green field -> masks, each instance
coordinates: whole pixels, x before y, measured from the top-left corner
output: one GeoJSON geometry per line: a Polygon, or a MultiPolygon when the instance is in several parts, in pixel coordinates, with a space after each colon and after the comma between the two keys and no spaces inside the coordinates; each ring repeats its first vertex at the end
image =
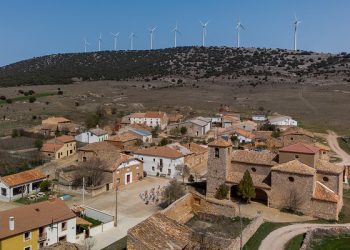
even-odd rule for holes
{"type": "MultiPolygon", "coordinates": [[[[57,94],[54,92],[42,92],[44,93],[39,93],[31,95],[25,96],[20,96],[8,99],[12,101],[12,103],[13,103],[19,101],[26,101],[30,99],[28,98],[35,97],[37,99],[43,97],[52,96],[57,94]]],[[[5,100],[0,100],[0,104],[11,104],[11,103],[7,103],[7,101],[5,100]]]]}
{"type": "Polygon", "coordinates": [[[318,238],[314,239],[312,244],[311,245],[310,249],[315,250],[349,250],[350,248],[350,236],[348,235],[341,235],[337,237],[333,236],[318,238]]]}
{"type": "Polygon", "coordinates": [[[299,235],[298,235],[293,238],[288,242],[286,247],[285,250],[299,250],[302,245],[303,241],[305,237],[305,234],[301,234],[299,235]]]}
{"type": "Polygon", "coordinates": [[[343,150],[349,154],[350,154],[350,139],[346,140],[343,138],[339,137],[338,140],[339,145],[343,150]]]}

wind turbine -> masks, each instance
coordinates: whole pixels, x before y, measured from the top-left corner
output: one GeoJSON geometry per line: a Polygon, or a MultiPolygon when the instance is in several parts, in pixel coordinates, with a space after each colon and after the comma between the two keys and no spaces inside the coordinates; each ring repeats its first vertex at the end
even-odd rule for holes
{"type": "Polygon", "coordinates": [[[114,48],[115,52],[117,49],[118,39],[118,35],[119,37],[120,32],[116,33],[111,33],[113,32],[109,33],[113,36],[114,42],[114,48]]]}
{"type": "Polygon", "coordinates": [[[204,23],[201,21],[199,21],[202,27],[202,44],[203,48],[205,45],[205,39],[207,32],[207,26],[209,22],[208,20],[206,23],[204,23]]]}
{"type": "Polygon", "coordinates": [[[172,28],[172,32],[174,32],[174,48],[178,47],[177,46],[177,34],[180,34],[181,36],[181,33],[178,28],[178,24],[176,22],[176,26],[175,26],[173,30],[172,28]]]}
{"type": "Polygon", "coordinates": [[[293,24],[294,24],[294,51],[298,50],[297,49],[297,32],[299,24],[301,24],[301,21],[297,19],[297,17],[295,14],[295,20],[293,24]]]}
{"type": "Polygon", "coordinates": [[[130,50],[131,50],[135,49],[133,47],[134,38],[136,37],[135,33],[131,32],[133,33],[130,33],[129,37],[130,41],[130,50]]]}
{"type": "Polygon", "coordinates": [[[158,28],[154,27],[153,28],[149,28],[150,36],[150,48],[152,51],[153,47],[153,39],[154,31],[158,28]]]}
{"type": "Polygon", "coordinates": [[[98,51],[101,51],[102,35],[101,32],[98,39],[98,51]]]}
{"type": "Polygon", "coordinates": [[[241,47],[240,46],[240,35],[241,29],[245,30],[244,26],[241,24],[240,19],[238,19],[238,22],[236,27],[237,31],[237,48],[241,47]]]}
{"type": "Polygon", "coordinates": [[[87,40],[86,37],[83,42],[84,46],[84,51],[86,54],[87,50],[87,46],[89,46],[90,45],[87,40]]]}

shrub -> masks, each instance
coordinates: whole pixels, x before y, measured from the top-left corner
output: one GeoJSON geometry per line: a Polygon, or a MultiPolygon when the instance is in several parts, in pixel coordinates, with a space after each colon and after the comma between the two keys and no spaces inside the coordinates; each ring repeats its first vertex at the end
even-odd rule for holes
{"type": "Polygon", "coordinates": [[[37,99],[33,96],[31,96],[30,98],[29,96],[29,101],[30,103],[34,103],[36,100],[37,99]]]}
{"type": "Polygon", "coordinates": [[[187,132],[187,128],[185,127],[181,127],[180,131],[182,135],[185,135],[187,132]]]}
{"type": "Polygon", "coordinates": [[[159,144],[160,146],[164,146],[168,144],[169,142],[167,138],[162,138],[159,144]]]}
{"type": "Polygon", "coordinates": [[[247,200],[249,203],[251,198],[255,198],[256,195],[255,190],[251,176],[248,170],[246,170],[243,177],[238,186],[238,196],[239,194],[242,198],[247,200]]]}
{"type": "Polygon", "coordinates": [[[217,199],[221,200],[226,199],[229,191],[229,187],[225,184],[221,184],[217,189],[215,196],[217,199]]]}
{"type": "Polygon", "coordinates": [[[19,133],[17,129],[13,129],[12,132],[11,137],[12,135],[12,138],[18,137],[19,135],[19,133]]]}
{"type": "Polygon", "coordinates": [[[12,99],[6,99],[6,102],[10,104],[12,103],[12,99]]]}
{"type": "Polygon", "coordinates": [[[63,91],[60,90],[56,93],[59,95],[63,95],[63,91]]]}
{"type": "Polygon", "coordinates": [[[36,139],[34,143],[35,147],[39,150],[41,149],[43,145],[43,141],[39,138],[37,139],[36,139]]]}

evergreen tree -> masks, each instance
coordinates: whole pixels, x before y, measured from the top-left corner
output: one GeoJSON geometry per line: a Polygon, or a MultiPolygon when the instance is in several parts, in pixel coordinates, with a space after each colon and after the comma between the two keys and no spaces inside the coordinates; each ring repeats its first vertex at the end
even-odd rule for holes
{"type": "Polygon", "coordinates": [[[251,198],[255,198],[256,196],[255,190],[251,176],[248,170],[246,170],[242,179],[239,184],[238,189],[238,195],[242,196],[242,198],[247,200],[248,204],[250,202],[251,198]]]}

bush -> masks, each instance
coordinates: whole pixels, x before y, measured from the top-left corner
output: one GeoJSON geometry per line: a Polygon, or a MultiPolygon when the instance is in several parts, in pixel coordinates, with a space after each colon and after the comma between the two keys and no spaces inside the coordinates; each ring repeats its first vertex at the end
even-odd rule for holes
{"type": "Polygon", "coordinates": [[[12,99],[6,99],[6,102],[10,104],[12,103],[12,99]]]}
{"type": "Polygon", "coordinates": [[[39,138],[37,139],[36,139],[34,143],[35,147],[39,150],[41,149],[43,145],[43,141],[39,138]]]}
{"type": "Polygon", "coordinates": [[[185,127],[181,127],[180,131],[182,135],[185,135],[187,132],[187,128],[185,127]]]}
{"type": "Polygon", "coordinates": [[[12,138],[18,137],[19,135],[19,133],[17,129],[13,129],[12,132],[11,137],[12,135],[12,138]]]}
{"type": "Polygon", "coordinates": [[[168,144],[169,142],[167,138],[162,138],[159,144],[160,146],[164,146],[168,144]]]}
{"type": "Polygon", "coordinates": [[[191,173],[190,176],[188,178],[188,182],[193,183],[194,181],[194,177],[191,173]]]}
{"type": "Polygon", "coordinates": [[[248,170],[246,170],[243,177],[238,186],[238,195],[239,195],[244,199],[246,199],[249,204],[251,198],[255,198],[256,195],[255,190],[251,176],[248,170]]]}
{"type": "Polygon", "coordinates": [[[0,96],[0,100],[6,100],[6,96],[0,96]]]}
{"type": "Polygon", "coordinates": [[[174,179],[170,181],[170,182],[165,188],[162,194],[162,204],[164,207],[168,206],[178,199],[184,195],[185,195],[185,191],[183,185],[182,185],[175,179],[174,179]]]}
{"type": "Polygon", "coordinates": [[[221,184],[217,189],[215,196],[215,198],[219,199],[220,200],[226,199],[229,191],[229,187],[225,184],[221,184]]]}
{"type": "Polygon", "coordinates": [[[56,93],[59,95],[63,95],[63,91],[60,90],[56,93]]]}
{"type": "Polygon", "coordinates": [[[30,103],[34,103],[36,100],[37,99],[33,96],[31,96],[30,98],[29,96],[29,101],[30,103]]]}
{"type": "Polygon", "coordinates": [[[50,190],[52,182],[51,184],[51,181],[47,180],[45,180],[41,182],[39,188],[40,186],[40,191],[42,192],[46,192],[50,190]]]}

